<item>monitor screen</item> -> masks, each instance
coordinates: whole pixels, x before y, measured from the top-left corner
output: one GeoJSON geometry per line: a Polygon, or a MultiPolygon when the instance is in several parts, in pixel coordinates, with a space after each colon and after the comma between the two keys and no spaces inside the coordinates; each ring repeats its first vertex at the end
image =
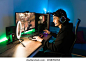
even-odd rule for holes
{"type": "Polygon", "coordinates": [[[16,23],[17,25],[18,21],[21,21],[22,29],[21,27],[21,32],[27,31],[31,29],[35,28],[35,13],[29,13],[23,12],[25,13],[21,12],[23,13],[18,12],[17,14],[16,12],[16,23]]]}

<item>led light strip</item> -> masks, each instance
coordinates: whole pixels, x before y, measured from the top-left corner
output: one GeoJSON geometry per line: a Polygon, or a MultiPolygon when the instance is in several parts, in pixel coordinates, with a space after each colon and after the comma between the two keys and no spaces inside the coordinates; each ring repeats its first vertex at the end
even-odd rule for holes
{"type": "Polygon", "coordinates": [[[4,38],[0,40],[0,42],[2,42],[8,40],[5,36],[4,38]]]}

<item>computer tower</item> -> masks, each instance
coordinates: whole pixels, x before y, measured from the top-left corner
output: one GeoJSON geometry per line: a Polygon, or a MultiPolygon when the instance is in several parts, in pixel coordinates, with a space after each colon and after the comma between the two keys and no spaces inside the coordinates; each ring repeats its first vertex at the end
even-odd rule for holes
{"type": "Polygon", "coordinates": [[[51,15],[47,14],[36,13],[36,18],[37,30],[39,32],[43,32],[43,30],[48,29],[49,31],[49,26],[50,16],[51,15]]]}
{"type": "Polygon", "coordinates": [[[9,26],[11,27],[6,27],[6,36],[8,40],[7,44],[8,44],[15,41],[16,37],[16,26],[9,26]]]}

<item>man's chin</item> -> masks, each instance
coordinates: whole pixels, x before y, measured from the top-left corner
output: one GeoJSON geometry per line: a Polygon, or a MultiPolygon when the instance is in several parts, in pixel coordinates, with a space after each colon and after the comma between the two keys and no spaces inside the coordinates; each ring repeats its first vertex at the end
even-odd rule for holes
{"type": "Polygon", "coordinates": [[[56,24],[55,26],[57,26],[56,24]]]}

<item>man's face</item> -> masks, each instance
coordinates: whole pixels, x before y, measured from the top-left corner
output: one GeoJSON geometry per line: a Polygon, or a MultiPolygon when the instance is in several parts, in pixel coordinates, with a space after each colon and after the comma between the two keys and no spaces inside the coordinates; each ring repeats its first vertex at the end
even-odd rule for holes
{"type": "Polygon", "coordinates": [[[60,22],[60,18],[56,16],[53,16],[53,21],[55,25],[55,26],[59,26],[61,23],[60,22]]]}

